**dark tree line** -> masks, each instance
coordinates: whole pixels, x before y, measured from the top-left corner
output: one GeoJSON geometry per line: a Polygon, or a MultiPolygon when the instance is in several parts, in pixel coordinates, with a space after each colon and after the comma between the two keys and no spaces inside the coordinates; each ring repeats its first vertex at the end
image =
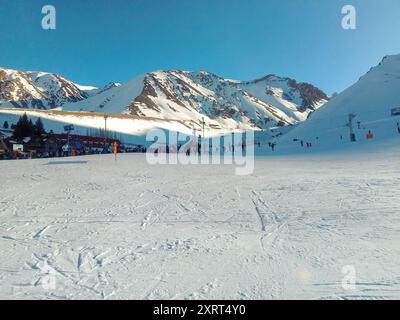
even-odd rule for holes
{"type": "Polygon", "coordinates": [[[24,114],[24,115],[20,117],[18,121],[14,127],[14,131],[13,136],[16,138],[21,138],[39,136],[46,133],[42,120],[39,117],[34,124],[31,119],[28,118],[26,114],[24,114]]]}

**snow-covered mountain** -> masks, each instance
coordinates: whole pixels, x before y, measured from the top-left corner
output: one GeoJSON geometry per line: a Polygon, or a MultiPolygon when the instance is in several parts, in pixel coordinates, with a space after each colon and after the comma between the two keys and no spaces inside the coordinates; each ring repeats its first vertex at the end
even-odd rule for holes
{"type": "Polygon", "coordinates": [[[308,120],[300,124],[286,135],[282,137],[281,143],[291,144],[295,140],[300,140],[314,142],[314,144],[333,148],[339,144],[348,142],[350,138],[349,115],[354,114],[354,118],[352,124],[357,141],[366,141],[366,136],[370,130],[375,140],[384,139],[392,137],[398,138],[399,134],[397,127],[400,121],[400,116],[392,115],[392,110],[396,108],[400,108],[400,55],[392,55],[384,58],[378,66],[371,68],[369,72],[360,78],[359,81],[338,95],[332,98],[328,103],[312,114],[308,120]]]}
{"type": "Polygon", "coordinates": [[[188,121],[202,121],[203,117],[206,123],[212,127],[234,128],[266,128],[293,124],[306,119],[309,114],[327,102],[328,98],[325,93],[309,84],[300,83],[288,78],[282,78],[272,75],[255,81],[243,82],[225,79],[209,72],[191,72],[175,70],[148,73],[119,86],[92,96],[83,101],[65,105],[63,109],[70,110],[97,111],[129,114],[142,117],[150,117],[188,121]]]}
{"type": "Polygon", "coordinates": [[[32,108],[43,109],[54,108],[69,103],[80,101],[89,97],[91,91],[98,88],[81,86],[70,81],[59,75],[51,73],[41,72],[20,71],[10,69],[0,68],[0,107],[7,107],[32,108]]]}
{"type": "Polygon", "coordinates": [[[298,83],[292,79],[270,75],[258,80],[244,82],[229,80],[207,72],[191,72],[175,70],[154,72],[143,75],[125,83],[111,83],[102,88],[80,86],[58,75],[41,72],[29,72],[6,69],[0,69],[0,107],[16,107],[44,109],[58,107],[68,110],[89,111],[130,114],[136,116],[178,120],[186,122],[198,122],[203,120],[212,128],[229,128],[233,129],[252,128],[256,129],[293,124],[306,119],[309,114],[328,101],[326,94],[310,84],[298,83]]]}

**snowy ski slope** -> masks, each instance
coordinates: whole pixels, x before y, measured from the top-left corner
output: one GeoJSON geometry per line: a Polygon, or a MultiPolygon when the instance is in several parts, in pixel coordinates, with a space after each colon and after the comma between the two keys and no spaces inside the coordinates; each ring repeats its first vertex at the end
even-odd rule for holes
{"type": "Polygon", "coordinates": [[[0,299],[210,299],[391,299],[400,298],[399,256],[400,188],[399,150],[395,148],[372,153],[365,151],[358,153],[283,157],[256,157],[254,175],[236,176],[231,165],[207,166],[151,166],[146,163],[144,155],[121,155],[116,163],[111,156],[89,156],[71,159],[69,164],[55,162],[61,160],[4,161],[0,163],[3,186],[0,202],[0,299]],[[345,266],[356,269],[356,287],[350,291],[342,288],[345,266]]]}
{"type": "Polygon", "coordinates": [[[349,114],[354,114],[353,127],[356,135],[357,141],[365,143],[367,134],[370,130],[374,135],[374,140],[383,141],[399,136],[397,129],[400,124],[400,116],[392,116],[392,109],[400,107],[400,55],[386,56],[379,65],[373,68],[356,83],[340,94],[333,98],[326,104],[312,114],[308,120],[300,124],[280,140],[282,150],[292,149],[299,150],[299,142],[292,141],[295,139],[312,142],[318,149],[336,149],[349,143],[350,130],[347,125],[349,114]]]}

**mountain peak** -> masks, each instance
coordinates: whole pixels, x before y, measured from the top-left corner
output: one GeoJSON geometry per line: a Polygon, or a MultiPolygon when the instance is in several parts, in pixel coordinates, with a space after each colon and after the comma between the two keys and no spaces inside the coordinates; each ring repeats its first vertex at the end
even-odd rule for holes
{"type": "Polygon", "coordinates": [[[87,98],[87,94],[76,84],[59,75],[53,73],[30,71],[21,71],[12,69],[0,68],[0,106],[7,107],[16,107],[45,109],[60,106],[66,103],[79,101],[87,98]]]}
{"type": "Polygon", "coordinates": [[[299,84],[291,79],[270,75],[254,81],[243,82],[224,78],[208,71],[158,70],[133,79],[123,84],[112,82],[100,88],[80,86],[56,74],[40,72],[12,71],[14,77],[4,77],[0,82],[0,106],[7,106],[37,108],[51,108],[61,106],[67,110],[99,111],[113,113],[127,113],[136,116],[180,120],[186,123],[197,122],[204,119],[215,127],[234,129],[263,129],[275,126],[290,125],[306,119],[309,114],[327,101],[326,95],[311,85],[299,84]]]}

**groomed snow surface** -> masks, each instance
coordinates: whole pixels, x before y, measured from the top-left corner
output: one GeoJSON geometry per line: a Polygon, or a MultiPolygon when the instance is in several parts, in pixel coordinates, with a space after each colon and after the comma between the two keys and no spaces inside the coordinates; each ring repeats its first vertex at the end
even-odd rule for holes
{"type": "Polygon", "coordinates": [[[0,203],[0,298],[5,299],[292,299],[400,299],[400,200],[399,148],[373,153],[366,151],[349,153],[256,157],[254,174],[247,176],[235,176],[232,165],[162,165],[152,166],[147,164],[144,154],[120,154],[116,162],[112,155],[89,156],[76,158],[17,161],[1,161],[0,166],[2,183],[0,203]],[[355,288],[343,287],[349,280],[355,274],[355,288]]]}

